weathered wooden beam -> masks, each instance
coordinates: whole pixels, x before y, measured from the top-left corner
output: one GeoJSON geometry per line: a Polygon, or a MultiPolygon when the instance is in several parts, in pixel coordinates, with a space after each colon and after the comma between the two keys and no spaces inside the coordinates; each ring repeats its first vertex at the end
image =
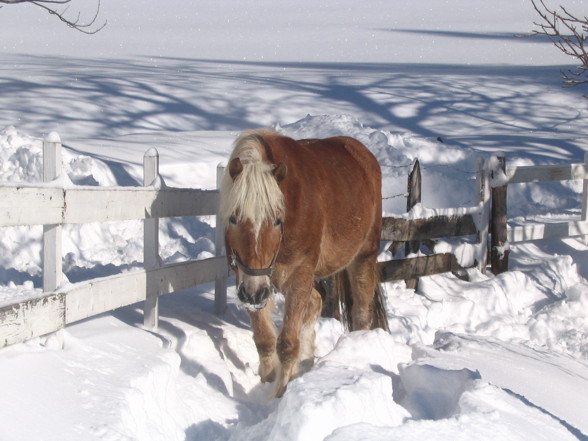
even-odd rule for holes
{"type": "Polygon", "coordinates": [[[34,337],[47,334],[61,329],[65,320],[65,297],[61,294],[51,293],[43,296],[21,301],[16,304],[0,307],[0,348],[27,340],[34,337]]]}
{"type": "Polygon", "coordinates": [[[491,196],[490,173],[487,160],[480,159],[477,164],[476,182],[478,193],[478,202],[481,207],[478,228],[478,243],[476,247],[476,260],[478,263],[478,267],[481,273],[485,275],[488,258],[488,238],[490,226],[491,204],[491,196]]]}
{"type": "MultiPolygon", "coordinates": [[[[407,212],[408,212],[421,201],[422,185],[422,179],[419,160],[416,160],[412,169],[408,176],[407,193],[408,191],[407,204],[407,212]]],[[[413,240],[405,242],[405,256],[416,253],[420,250],[421,242],[417,240],[413,240]]],[[[417,290],[419,278],[414,279],[408,279],[405,281],[407,288],[417,290]]]]}
{"type": "Polygon", "coordinates": [[[478,232],[472,215],[466,214],[467,215],[445,216],[446,215],[435,216],[425,219],[408,219],[388,217],[383,218],[382,240],[399,241],[421,240],[448,237],[471,235],[476,235],[478,232]]]}
{"type": "MultiPolygon", "coordinates": [[[[506,184],[492,188],[491,222],[490,224],[491,246],[490,256],[492,272],[496,275],[500,274],[508,270],[508,258],[510,251],[507,246],[507,185],[506,184]]],[[[497,156],[499,170],[495,170],[491,173],[504,173],[505,167],[505,156],[497,156]]]]}
{"type": "Polygon", "coordinates": [[[458,262],[454,254],[448,253],[438,254],[428,256],[423,256],[405,259],[393,260],[379,263],[382,279],[384,281],[413,279],[413,278],[449,272],[459,271],[464,269],[458,262]]]}

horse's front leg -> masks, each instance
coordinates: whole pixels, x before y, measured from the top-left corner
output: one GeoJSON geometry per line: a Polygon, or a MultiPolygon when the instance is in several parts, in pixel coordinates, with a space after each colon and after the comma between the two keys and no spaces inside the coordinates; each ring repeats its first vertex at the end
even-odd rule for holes
{"type": "Polygon", "coordinates": [[[253,337],[259,356],[259,374],[262,382],[270,382],[274,381],[276,377],[276,373],[279,362],[276,352],[276,331],[274,323],[271,316],[274,307],[273,296],[264,308],[258,311],[249,311],[253,333],[253,337]]]}
{"type": "Polygon", "coordinates": [[[309,301],[307,305],[300,334],[300,340],[299,369],[302,373],[310,370],[314,362],[315,347],[315,336],[316,338],[315,325],[317,320],[320,315],[322,308],[322,298],[320,293],[313,287],[311,293],[309,301]]]}
{"type": "Polygon", "coordinates": [[[287,384],[297,373],[297,371],[301,348],[301,331],[308,316],[308,306],[315,303],[312,298],[313,290],[313,282],[312,275],[302,282],[298,281],[284,291],[285,301],[283,326],[277,341],[277,352],[280,362],[280,367],[276,381],[274,393],[276,397],[281,397],[286,389],[287,384]]]}

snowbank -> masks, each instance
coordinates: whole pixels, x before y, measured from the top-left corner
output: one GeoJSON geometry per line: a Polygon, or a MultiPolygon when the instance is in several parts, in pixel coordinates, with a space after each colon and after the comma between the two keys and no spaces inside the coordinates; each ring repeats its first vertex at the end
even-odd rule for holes
{"type": "MultiPolygon", "coordinates": [[[[161,298],[161,327],[155,334],[141,329],[141,310],[129,307],[76,324],[53,336],[0,350],[0,381],[4,400],[10,404],[0,415],[0,438],[8,440],[29,439],[89,440],[314,440],[509,439],[584,439],[587,433],[585,398],[588,386],[588,288],[585,258],[588,247],[575,239],[540,245],[512,246],[511,271],[494,278],[469,270],[470,283],[446,274],[421,279],[418,294],[399,283],[385,284],[391,332],[375,331],[344,334],[338,321],[321,318],[317,324],[316,361],[313,368],[292,382],[282,399],[269,401],[271,386],[258,383],[256,353],[245,312],[231,302],[225,317],[215,317],[210,285],[161,298]]],[[[469,177],[464,186],[462,167],[472,165],[481,154],[464,151],[440,142],[373,129],[348,116],[308,116],[300,121],[277,128],[294,137],[348,134],[365,142],[382,163],[386,185],[400,186],[414,158],[423,159],[425,177],[424,194],[449,190],[441,204],[459,205],[472,196],[473,182],[469,177]],[[455,161],[436,168],[435,158],[451,158],[455,161]],[[448,185],[442,187],[434,183],[441,179],[448,185]]],[[[91,277],[141,264],[140,223],[126,222],[113,224],[65,226],[65,267],[68,277],[91,277]]],[[[38,292],[40,243],[36,229],[12,228],[2,230],[0,302],[38,292]]],[[[39,181],[40,141],[10,127],[0,132],[0,182],[39,181]]],[[[162,251],[172,260],[212,252],[213,227],[203,219],[184,222],[177,218],[162,226],[162,251]]],[[[63,170],[74,183],[113,185],[119,178],[102,158],[65,149],[63,170]]],[[[402,212],[402,203],[393,199],[387,202],[387,210],[402,212]]],[[[577,189],[570,186],[565,189],[571,211],[577,189]]],[[[212,155],[223,156],[219,146],[217,138],[210,138],[212,155]]],[[[213,175],[207,171],[201,186],[210,186],[213,175]]],[[[534,211],[534,200],[520,210],[534,211]]]]}

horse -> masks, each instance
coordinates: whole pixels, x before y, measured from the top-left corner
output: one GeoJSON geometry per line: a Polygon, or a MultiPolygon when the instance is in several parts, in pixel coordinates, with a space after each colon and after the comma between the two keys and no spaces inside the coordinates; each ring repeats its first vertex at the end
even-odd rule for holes
{"type": "Polygon", "coordinates": [[[267,128],[243,132],[236,140],[221,182],[219,214],[224,227],[226,252],[230,265],[235,270],[237,296],[248,311],[260,363],[258,372],[262,382],[275,382],[274,396],[281,397],[289,381],[297,376],[299,363],[312,364],[314,357],[315,323],[320,315],[323,299],[315,281],[333,276],[332,299],[340,306],[341,316],[349,330],[388,329],[383,295],[380,289],[377,257],[379,253],[382,221],[381,196],[381,171],[377,160],[363,144],[354,138],[342,136],[320,139],[295,140],[267,128]],[[271,315],[274,308],[274,288],[284,295],[282,330],[278,334],[271,315]]]}

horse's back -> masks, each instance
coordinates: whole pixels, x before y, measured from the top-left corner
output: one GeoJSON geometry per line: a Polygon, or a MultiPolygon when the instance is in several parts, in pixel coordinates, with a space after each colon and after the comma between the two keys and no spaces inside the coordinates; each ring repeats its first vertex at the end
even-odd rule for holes
{"type": "Polygon", "coordinates": [[[330,196],[336,200],[340,198],[342,203],[353,201],[349,208],[356,211],[361,208],[365,201],[367,206],[362,208],[369,211],[372,207],[376,210],[381,210],[381,171],[378,161],[368,148],[357,139],[345,136],[339,136],[324,139],[300,140],[301,145],[307,145],[311,151],[308,157],[314,157],[318,168],[322,168],[329,177],[316,184],[329,190],[330,196]]]}
{"type": "Polygon", "coordinates": [[[365,145],[356,139],[348,136],[339,136],[321,139],[307,139],[295,140],[275,132],[271,133],[265,132],[263,136],[271,147],[268,160],[275,163],[284,162],[288,167],[288,176],[305,198],[308,206],[312,206],[312,199],[318,197],[323,203],[327,199],[337,206],[338,215],[347,210],[354,211],[364,210],[381,212],[381,171],[377,159],[365,145]]]}
{"type": "Polygon", "coordinates": [[[308,254],[317,253],[318,262],[316,270],[316,277],[324,277],[345,267],[358,254],[371,253],[378,248],[381,229],[381,174],[379,164],[367,147],[353,138],[343,136],[321,139],[310,139],[296,140],[276,134],[264,137],[271,147],[273,161],[286,163],[288,172],[281,184],[286,201],[285,231],[288,237],[287,244],[308,254]]]}
{"type": "Polygon", "coordinates": [[[381,172],[379,164],[372,152],[362,143],[358,140],[354,138],[346,136],[337,136],[339,137],[328,138],[334,142],[341,145],[351,154],[361,167],[362,167],[372,176],[381,180],[381,172]]]}
{"type": "Polygon", "coordinates": [[[373,187],[381,192],[381,173],[378,161],[367,147],[355,138],[344,136],[339,136],[321,139],[306,139],[296,140],[278,135],[273,145],[278,145],[280,149],[286,152],[286,161],[292,161],[309,172],[307,177],[310,181],[321,180],[323,185],[329,185],[329,178],[322,175],[325,173],[330,176],[339,176],[343,178],[351,178],[363,175],[366,182],[373,183],[373,187]]]}

